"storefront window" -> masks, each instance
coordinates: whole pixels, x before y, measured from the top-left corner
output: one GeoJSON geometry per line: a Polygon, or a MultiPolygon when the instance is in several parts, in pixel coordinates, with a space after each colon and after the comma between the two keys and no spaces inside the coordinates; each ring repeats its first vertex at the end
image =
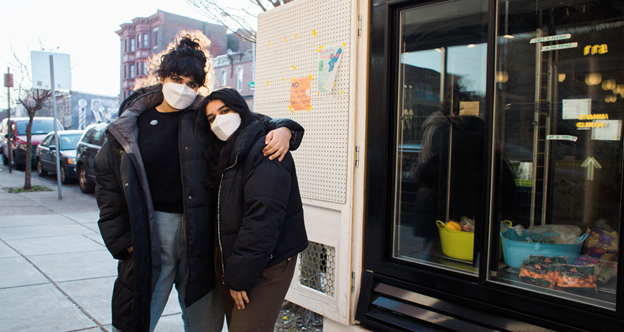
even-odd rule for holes
{"type": "Polygon", "coordinates": [[[484,148],[487,41],[487,1],[481,0],[446,2],[400,11],[400,34],[397,65],[399,95],[396,112],[396,154],[393,257],[401,260],[436,266],[473,274],[478,273],[477,249],[474,230],[486,227],[484,212],[484,148]],[[463,226],[468,232],[448,231],[463,226]]]}
{"type": "Polygon", "coordinates": [[[607,308],[615,308],[618,244],[621,217],[622,185],[622,124],[624,100],[624,56],[622,38],[624,34],[624,17],[617,1],[578,1],[560,3],[529,0],[499,1],[495,95],[495,176],[493,192],[493,223],[509,219],[514,229],[502,228],[501,248],[505,257],[491,267],[490,279],[508,285],[607,308]]]}

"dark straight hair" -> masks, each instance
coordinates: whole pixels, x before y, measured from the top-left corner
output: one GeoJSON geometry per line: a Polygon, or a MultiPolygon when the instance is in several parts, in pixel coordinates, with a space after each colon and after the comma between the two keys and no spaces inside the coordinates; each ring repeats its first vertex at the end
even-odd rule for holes
{"type": "Polygon", "coordinates": [[[212,181],[205,183],[209,187],[215,187],[219,184],[221,176],[228,166],[228,162],[238,136],[241,130],[248,126],[255,119],[246,102],[237,90],[227,87],[223,87],[212,92],[205,98],[200,106],[196,122],[198,129],[206,134],[209,139],[209,143],[204,152],[207,164],[211,166],[212,174],[212,181]],[[240,115],[241,119],[241,123],[237,130],[224,142],[217,138],[211,129],[206,116],[206,108],[209,103],[215,100],[220,100],[230,109],[240,115]]]}

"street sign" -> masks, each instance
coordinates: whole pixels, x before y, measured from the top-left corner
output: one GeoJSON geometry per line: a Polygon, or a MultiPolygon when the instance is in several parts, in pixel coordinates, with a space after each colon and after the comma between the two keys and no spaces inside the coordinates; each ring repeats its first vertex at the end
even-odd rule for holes
{"type": "Polygon", "coordinates": [[[248,86],[250,91],[251,89],[252,91],[255,90],[255,82],[250,82],[248,86]]]}
{"type": "Polygon", "coordinates": [[[5,73],[7,74],[4,74],[4,87],[5,87],[9,88],[14,86],[13,83],[13,74],[9,73],[5,73]]]}
{"type": "Polygon", "coordinates": [[[66,90],[71,90],[71,71],[69,54],[31,51],[31,62],[32,84],[34,89],[50,89],[51,83],[50,55],[53,57],[54,86],[55,89],[66,90]]]}

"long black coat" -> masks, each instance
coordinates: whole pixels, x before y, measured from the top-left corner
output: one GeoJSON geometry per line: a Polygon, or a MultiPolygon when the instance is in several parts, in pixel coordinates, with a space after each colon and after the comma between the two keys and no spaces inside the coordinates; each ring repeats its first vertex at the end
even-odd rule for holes
{"type": "Polygon", "coordinates": [[[265,136],[263,127],[257,122],[253,122],[238,133],[227,167],[222,177],[218,196],[219,204],[218,213],[219,233],[224,265],[224,283],[231,289],[239,291],[250,291],[264,270],[281,262],[304,250],[309,245],[305,229],[303,211],[294,162],[290,153],[280,162],[263,157],[262,152],[265,136]]]}
{"type": "MultiPolygon", "coordinates": [[[[107,128],[107,140],[95,159],[96,195],[100,213],[99,228],[106,245],[113,257],[119,260],[118,275],[113,291],[112,306],[113,326],[123,331],[147,331],[149,327],[151,297],[161,269],[160,245],[154,222],[154,209],[143,162],[139,151],[137,119],[142,112],[163,102],[162,87],[158,85],[139,90],[122,103],[119,118],[107,128]],[[131,255],[126,250],[132,246],[134,251],[131,255]]],[[[185,220],[184,230],[186,235],[187,257],[185,304],[189,306],[204,296],[214,288],[214,235],[215,197],[204,187],[204,182],[210,179],[209,166],[204,157],[204,149],[208,144],[206,135],[196,130],[195,122],[200,110],[196,110],[203,98],[198,97],[192,106],[181,114],[179,121],[179,144],[185,220]]],[[[301,128],[294,122],[287,119],[262,123],[270,128],[285,126],[294,130],[301,128]]],[[[291,149],[297,149],[303,131],[293,134],[296,139],[291,141],[291,149]]],[[[168,155],[163,150],[163,158],[168,155]]]]}

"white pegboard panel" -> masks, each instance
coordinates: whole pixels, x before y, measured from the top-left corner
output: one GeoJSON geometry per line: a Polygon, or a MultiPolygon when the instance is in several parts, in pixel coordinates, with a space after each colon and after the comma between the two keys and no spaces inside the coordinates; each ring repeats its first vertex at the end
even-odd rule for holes
{"type": "Polygon", "coordinates": [[[255,111],[276,118],[291,118],[301,124],[305,129],[305,135],[301,147],[293,154],[296,163],[301,193],[303,197],[330,202],[346,203],[349,114],[350,74],[351,2],[347,0],[301,0],[259,15],[256,51],[256,72],[255,111]],[[320,46],[344,46],[336,76],[334,87],[331,94],[317,94],[319,50],[320,46]],[[310,75],[313,77],[311,84],[311,110],[291,112],[288,106],[290,102],[290,83],[293,78],[302,78],[310,75]]]}

